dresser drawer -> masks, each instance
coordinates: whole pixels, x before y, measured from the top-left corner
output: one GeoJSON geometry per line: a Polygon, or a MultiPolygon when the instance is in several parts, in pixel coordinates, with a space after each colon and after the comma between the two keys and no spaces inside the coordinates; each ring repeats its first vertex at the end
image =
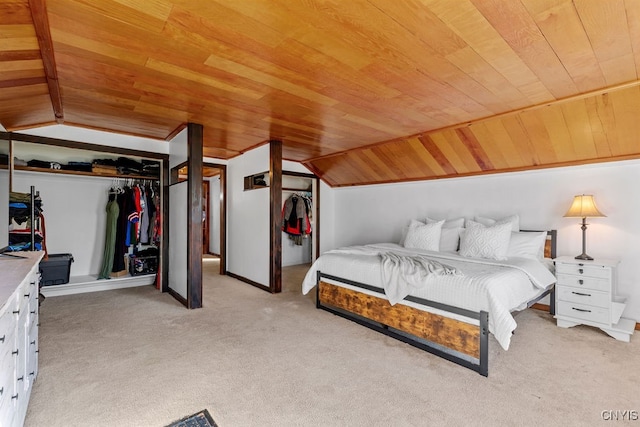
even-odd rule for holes
{"type": "Polygon", "coordinates": [[[597,278],[607,279],[611,279],[611,271],[610,267],[606,267],[594,265],[587,265],[564,263],[556,263],[556,273],[597,278]]]}
{"type": "Polygon", "coordinates": [[[610,312],[608,308],[597,307],[588,305],[570,302],[563,302],[557,305],[557,314],[564,317],[568,317],[587,321],[597,323],[609,325],[610,323],[610,312]]]}
{"type": "Polygon", "coordinates": [[[596,291],[589,289],[576,288],[561,286],[556,287],[556,294],[559,301],[564,301],[606,308],[610,307],[611,301],[610,294],[607,292],[596,291]]]}
{"type": "Polygon", "coordinates": [[[570,286],[585,289],[602,291],[607,292],[611,292],[611,283],[609,279],[605,279],[582,276],[556,273],[558,285],[570,286]]]}
{"type": "Polygon", "coordinates": [[[14,379],[13,363],[14,357],[9,350],[6,353],[0,354],[0,366],[2,366],[2,370],[0,370],[0,407],[6,404],[6,402],[11,400],[10,397],[14,389],[13,385],[14,379]]]}
{"type": "Polygon", "coordinates": [[[13,341],[16,327],[15,325],[14,314],[10,311],[0,316],[0,355],[7,349],[13,345],[13,341]]]}

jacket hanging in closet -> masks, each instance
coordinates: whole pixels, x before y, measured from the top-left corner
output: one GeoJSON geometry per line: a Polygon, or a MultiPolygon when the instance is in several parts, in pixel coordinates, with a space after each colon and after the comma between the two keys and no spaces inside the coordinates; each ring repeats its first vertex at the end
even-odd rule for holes
{"type": "MultiPolygon", "coordinates": [[[[304,237],[311,234],[312,231],[310,217],[312,209],[312,203],[310,198],[297,194],[292,194],[285,202],[283,206],[282,215],[283,221],[282,230],[291,237],[304,237]]],[[[301,245],[302,243],[301,239],[294,239],[297,245],[301,245]]]]}

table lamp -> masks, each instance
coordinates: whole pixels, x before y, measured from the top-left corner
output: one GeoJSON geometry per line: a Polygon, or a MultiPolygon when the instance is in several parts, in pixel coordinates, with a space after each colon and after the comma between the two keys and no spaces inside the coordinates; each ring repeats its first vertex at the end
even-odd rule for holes
{"type": "Polygon", "coordinates": [[[575,196],[571,206],[564,217],[569,217],[582,218],[582,254],[575,257],[575,259],[586,260],[593,260],[593,258],[586,254],[586,230],[587,228],[586,217],[607,217],[597,209],[594,199],[592,195],[583,195],[585,194],[575,196]]]}

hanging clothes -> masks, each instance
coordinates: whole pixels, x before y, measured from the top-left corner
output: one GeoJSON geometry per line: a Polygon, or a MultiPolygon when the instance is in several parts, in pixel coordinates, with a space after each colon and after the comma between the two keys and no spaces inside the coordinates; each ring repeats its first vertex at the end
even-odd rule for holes
{"type": "Polygon", "coordinates": [[[126,269],[124,258],[127,252],[127,246],[125,242],[128,222],[127,214],[129,207],[130,194],[127,194],[129,187],[119,188],[116,198],[119,209],[119,213],[117,221],[116,236],[115,250],[113,262],[112,272],[120,272],[126,269]]]}
{"type": "Polygon", "coordinates": [[[149,206],[147,194],[148,194],[147,188],[141,185],[140,190],[140,204],[142,209],[140,221],[139,234],[139,242],[145,245],[149,244],[149,235],[148,231],[149,227],[149,206]]]}
{"type": "Polygon", "coordinates": [[[107,215],[106,228],[106,235],[102,266],[99,274],[98,279],[109,279],[113,266],[116,249],[116,236],[118,219],[120,210],[116,199],[117,191],[112,187],[109,192],[109,199],[106,208],[107,215]]]}
{"type": "Polygon", "coordinates": [[[296,245],[303,245],[303,239],[308,237],[312,233],[311,222],[312,203],[310,197],[302,194],[294,193],[286,200],[283,206],[282,213],[283,222],[282,229],[296,245]]]}

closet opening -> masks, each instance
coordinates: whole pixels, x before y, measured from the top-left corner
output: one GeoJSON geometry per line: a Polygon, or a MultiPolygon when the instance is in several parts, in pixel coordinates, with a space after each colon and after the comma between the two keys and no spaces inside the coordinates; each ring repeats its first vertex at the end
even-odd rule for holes
{"type": "MultiPolygon", "coordinates": [[[[282,171],[282,214],[281,265],[282,283],[300,283],[313,261],[317,258],[319,249],[319,189],[317,176],[310,174],[282,171]]],[[[299,289],[287,289],[283,288],[283,291],[299,291],[299,289]]]]}
{"type": "MultiPolygon", "coordinates": [[[[38,216],[38,227],[30,227],[39,238],[41,246],[52,259],[50,270],[54,273],[42,282],[41,293],[47,297],[152,285],[164,291],[167,255],[166,222],[168,206],[164,191],[168,173],[168,156],[164,154],[53,138],[0,132],[0,140],[9,142],[9,153],[5,146],[0,147],[0,164],[7,163],[6,170],[0,165],[0,176],[8,177],[9,187],[0,189],[1,212],[9,212],[8,193],[25,194],[32,186],[40,193],[43,211],[38,216]]],[[[14,210],[13,221],[0,228],[0,243],[8,239],[18,251],[24,233],[30,222],[23,219],[36,216],[14,210]]],[[[38,247],[33,243],[28,247],[38,247]]]]}
{"type": "Polygon", "coordinates": [[[212,267],[208,264],[218,264],[217,270],[220,275],[226,274],[225,250],[226,246],[226,189],[225,183],[226,165],[221,165],[205,163],[203,166],[203,191],[202,216],[203,220],[202,224],[203,242],[203,271],[212,271],[212,267]]]}

